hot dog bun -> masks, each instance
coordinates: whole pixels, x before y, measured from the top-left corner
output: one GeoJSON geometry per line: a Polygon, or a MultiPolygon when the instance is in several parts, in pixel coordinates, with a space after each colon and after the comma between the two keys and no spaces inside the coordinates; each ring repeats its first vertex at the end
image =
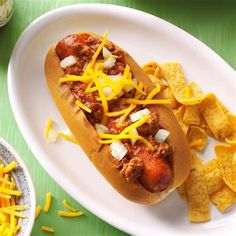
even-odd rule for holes
{"type": "MultiPolygon", "coordinates": [[[[165,198],[168,194],[185,181],[189,173],[191,165],[191,156],[189,147],[186,139],[172,111],[164,105],[152,105],[147,107],[152,111],[158,112],[160,126],[166,129],[170,132],[167,142],[170,143],[174,151],[172,160],[173,180],[171,185],[164,191],[157,193],[152,193],[148,191],[140,184],[126,181],[112,162],[111,152],[108,145],[103,145],[98,142],[98,136],[96,131],[93,126],[89,123],[84,113],[79,107],[75,105],[75,99],[71,93],[69,87],[62,83],[59,83],[59,78],[64,77],[64,72],[60,65],[60,61],[55,50],[55,46],[52,46],[47,55],[45,61],[45,73],[49,89],[56,104],[64,120],[86,154],[98,170],[117,191],[126,198],[132,201],[143,204],[153,204],[158,202],[165,198]]],[[[154,86],[146,74],[142,70],[132,57],[128,53],[124,52],[125,63],[129,65],[135,78],[142,82],[148,91],[152,90],[154,86]]],[[[101,40],[103,39],[96,34],[88,33],[101,40]]],[[[115,45],[120,51],[122,49],[115,45]]]]}

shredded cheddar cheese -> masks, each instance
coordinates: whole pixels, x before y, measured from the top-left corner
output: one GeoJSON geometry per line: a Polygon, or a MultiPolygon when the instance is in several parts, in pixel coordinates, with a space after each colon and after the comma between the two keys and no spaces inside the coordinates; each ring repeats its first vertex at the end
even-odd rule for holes
{"type": "Polygon", "coordinates": [[[157,104],[162,104],[166,105],[171,104],[171,100],[170,99],[166,99],[150,100],[142,100],[134,99],[130,98],[132,99],[126,99],[126,102],[130,104],[146,105],[157,104]]]}
{"type": "Polygon", "coordinates": [[[73,143],[78,144],[78,142],[75,137],[69,135],[62,132],[59,132],[58,131],[57,136],[63,138],[68,141],[73,142],[73,143]]]}
{"type": "Polygon", "coordinates": [[[46,200],[44,208],[44,210],[47,214],[49,210],[51,205],[52,196],[50,192],[49,191],[46,195],[46,200]]]}
{"type": "Polygon", "coordinates": [[[132,124],[124,129],[121,133],[117,135],[113,134],[98,133],[99,137],[105,139],[111,139],[109,140],[100,140],[99,142],[102,144],[108,144],[113,142],[117,140],[124,139],[137,139],[144,143],[150,150],[153,150],[153,147],[151,143],[141,136],[136,134],[130,134],[131,131],[142,125],[147,122],[150,118],[152,116],[148,115],[146,116],[132,124]]]}
{"type": "Polygon", "coordinates": [[[91,80],[88,84],[86,88],[85,93],[90,93],[90,90],[92,86],[92,85],[95,83],[91,80]]]}
{"type": "Polygon", "coordinates": [[[75,217],[82,216],[84,213],[82,211],[74,212],[60,211],[62,210],[58,211],[58,215],[64,217],[75,217]]]}
{"type": "MultiPolygon", "coordinates": [[[[137,91],[136,91],[134,99],[135,98],[136,99],[140,99],[142,95],[142,94],[137,91]]],[[[141,81],[138,85],[139,89],[143,90],[144,86],[142,82],[141,81]]]]}
{"type": "Polygon", "coordinates": [[[124,85],[129,85],[136,89],[138,92],[144,95],[146,95],[146,93],[141,89],[140,88],[134,81],[130,80],[128,78],[124,81],[124,85]]]}
{"type": "Polygon", "coordinates": [[[16,190],[11,190],[7,188],[1,187],[0,188],[0,192],[3,193],[11,195],[20,196],[21,194],[21,192],[16,190]]]}
{"type": "Polygon", "coordinates": [[[78,106],[82,109],[88,112],[89,113],[93,112],[92,111],[92,110],[81,102],[81,101],[78,100],[75,102],[77,106],[78,106]]]}
{"type": "Polygon", "coordinates": [[[104,112],[103,116],[102,121],[103,124],[106,123],[107,118],[104,114],[108,112],[108,105],[103,89],[99,81],[99,80],[93,71],[91,69],[87,71],[91,74],[91,75],[96,86],[98,90],[99,95],[102,102],[103,108],[103,114],[104,112]]]}
{"type": "Polygon", "coordinates": [[[38,205],[36,209],[35,216],[36,219],[40,214],[42,209],[41,206],[41,205],[38,205]]]}
{"type": "Polygon", "coordinates": [[[62,201],[64,202],[62,202],[65,207],[69,210],[73,212],[76,212],[77,210],[77,209],[73,207],[65,200],[62,201]]]}
{"type": "Polygon", "coordinates": [[[0,235],[6,236],[15,235],[20,229],[20,225],[17,224],[18,220],[18,218],[26,218],[26,215],[21,212],[22,211],[26,210],[26,206],[22,205],[17,205],[16,202],[15,197],[21,195],[20,191],[16,190],[15,180],[11,177],[9,173],[16,167],[17,163],[15,162],[11,162],[11,163],[4,167],[3,164],[0,164],[0,235]]]}
{"type": "Polygon", "coordinates": [[[131,104],[127,110],[126,110],[124,114],[120,119],[117,125],[119,127],[122,125],[125,120],[129,115],[131,112],[132,111],[136,108],[136,105],[131,104]]]}
{"type": "Polygon", "coordinates": [[[41,229],[43,231],[51,233],[54,233],[54,228],[52,227],[46,226],[42,226],[41,229]]]}
{"type": "Polygon", "coordinates": [[[99,136],[104,138],[108,138],[108,140],[99,140],[99,143],[104,144],[109,144],[114,142],[115,141],[122,139],[135,139],[139,140],[145,144],[150,150],[154,150],[154,148],[150,142],[143,137],[139,135],[135,134],[121,134],[123,135],[119,134],[120,135],[107,134],[107,136],[104,136],[99,134],[99,136]]]}
{"type": "Polygon", "coordinates": [[[121,115],[125,113],[126,113],[126,111],[130,110],[130,106],[122,110],[113,112],[107,112],[105,115],[109,117],[113,117],[121,115]]]}
{"type": "Polygon", "coordinates": [[[95,64],[94,68],[95,72],[100,71],[102,71],[104,67],[104,63],[100,62],[99,62],[95,64]]]}
{"type": "Polygon", "coordinates": [[[16,216],[20,218],[24,218],[28,217],[24,214],[17,211],[15,211],[6,207],[2,208],[1,209],[2,212],[7,214],[10,215],[14,214],[14,216],[16,216]]]}
{"type": "Polygon", "coordinates": [[[15,168],[17,164],[14,160],[13,162],[12,162],[8,165],[5,167],[4,166],[3,173],[8,173],[9,172],[15,168]]]}
{"type": "Polygon", "coordinates": [[[22,227],[18,224],[15,226],[14,233],[17,233],[21,228],[22,227]]]}
{"type": "Polygon", "coordinates": [[[128,85],[134,88],[140,93],[144,95],[145,95],[145,93],[140,86],[135,83],[134,81],[129,78],[130,76],[130,68],[128,64],[127,64],[124,71],[123,76],[119,79],[115,81],[110,80],[104,73],[102,75],[105,80],[106,78],[106,81],[108,84],[113,90],[112,94],[107,97],[106,98],[107,101],[109,101],[119,96],[124,88],[124,87],[128,85]]]}
{"type": "Polygon", "coordinates": [[[121,91],[118,85],[119,80],[115,81],[112,81],[109,76],[104,73],[100,73],[102,74],[98,74],[97,76],[106,82],[102,83],[103,87],[107,86],[111,87],[113,91],[115,91],[117,95],[121,92],[121,91]]]}
{"type": "Polygon", "coordinates": [[[47,140],[49,141],[49,135],[52,129],[53,124],[53,120],[50,118],[47,123],[46,125],[45,134],[47,140]]]}
{"type": "Polygon", "coordinates": [[[136,128],[137,128],[147,122],[151,117],[152,116],[149,115],[145,116],[141,119],[132,124],[124,129],[120,134],[120,135],[130,133],[130,131],[136,128]]]}
{"type": "Polygon", "coordinates": [[[88,65],[88,69],[89,68],[93,67],[94,63],[95,63],[98,56],[102,50],[102,49],[105,45],[107,41],[108,33],[108,31],[106,31],[103,37],[103,39],[101,43],[98,47],[92,58],[92,59],[88,65]]]}
{"type": "Polygon", "coordinates": [[[59,79],[59,83],[70,82],[80,81],[81,82],[85,82],[85,83],[90,81],[92,79],[88,76],[84,76],[70,75],[65,75],[65,76],[59,79]]]}
{"type": "Polygon", "coordinates": [[[154,96],[160,92],[161,88],[162,87],[158,84],[148,95],[145,100],[151,100],[154,96]]]}

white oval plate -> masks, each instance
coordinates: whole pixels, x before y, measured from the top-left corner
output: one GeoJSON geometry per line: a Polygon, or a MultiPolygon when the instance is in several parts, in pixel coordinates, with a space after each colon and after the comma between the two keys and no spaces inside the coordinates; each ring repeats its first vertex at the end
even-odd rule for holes
{"type": "MultiPolygon", "coordinates": [[[[42,16],[35,21],[24,31],[17,43],[10,60],[8,75],[8,86],[11,105],[19,127],[26,141],[40,163],[56,182],[60,185],[74,198],[96,215],[114,226],[130,234],[143,235],[156,235],[160,233],[167,235],[200,234],[222,234],[219,232],[231,231],[235,229],[236,211],[231,211],[223,215],[212,209],[212,219],[209,223],[198,224],[188,223],[186,204],[179,199],[175,192],[169,198],[154,206],[141,206],[128,201],[118,194],[95,169],[78,146],[62,141],[56,144],[47,144],[44,135],[45,125],[50,116],[61,126],[65,126],[49,93],[44,74],[44,59],[49,47],[68,34],[80,31],[91,31],[102,35],[106,29],[110,32],[109,38],[126,50],[141,64],[151,60],[160,62],[171,61],[177,61],[181,62],[187,77],[191,81],[195,81],[206,91],[215,92],[219,97],[232,111],[236,104],[235,94],[236,84],[235,74],[232,68],[210,49],[187,33],[167,22],[154,16],[135,10],[111,5],[97,4],[80,4],[61,8],[50,12],[42,16]]],[[[212,157],[212,151],[207,151],[203,155],[212,157]]]]}

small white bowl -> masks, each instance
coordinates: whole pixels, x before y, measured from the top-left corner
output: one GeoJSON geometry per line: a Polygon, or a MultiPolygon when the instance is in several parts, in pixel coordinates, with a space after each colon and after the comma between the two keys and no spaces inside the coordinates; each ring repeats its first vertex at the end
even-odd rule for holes
{"type": "Polygon", "coordinates": [[[21,225],[21,229],[18,233],[17,236],[29,236],[31,233],[33,226],[35,218],[35,214],[36,202],[35,192],[32,180],[27,168],[24,163],[23,161],[17,153],[6,141],[1,138],[0,139],[0,162],[6,165],[12,162],[12,161],[16,161],[17,162],[17,166],[12,173],[12,175],[16,183],[17,189],[23,193],[19,199],[18,205],[24,205],[28,208],[23,212],[28,216],[24,219],[20,219],[19,222],[20,227],[21,225]]]}

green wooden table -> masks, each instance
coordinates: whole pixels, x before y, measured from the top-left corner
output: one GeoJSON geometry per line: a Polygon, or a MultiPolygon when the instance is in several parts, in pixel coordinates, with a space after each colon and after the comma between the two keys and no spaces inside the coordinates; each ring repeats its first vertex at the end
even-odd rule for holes
{"type": "Polygon", "coordinates": [[[41,225],[49,225],[54,227],[55,231],[54,235],[66,235],[70,236],[75,235],[100,235],[104,236],[109,235],[125,235],[125,233],[121,232],[99,219],[76,202],[55,183],[42,168],[37,161],[26,144],[17,126],[12,112],[10,107],[7,89],[7,68],[11,53],[18,38],[23,30],[35,19],[46,12],[52,9],[71,4],[89,2],[100,2],[127,6],[145,11],[160,17],[177,25],[201,40],[213,49],[229,63],[234,68],[236,68],[236,1],[226,0],[195,0],[191,1],[177,0],[117,0],[95,1],[65,0],[15,0],[13,17],[6,27],[0,28],[0,135],[8,141],[18,152],[22,157],[28,167],[34,182],[35,186],[38,204],[44,205],[45,197],[46,192],[50,191],[54,196],[51,209],[48,214],[42,213],[35,223],[33,230],[32,235],[47,235],[40,230],[41,225]],[[80,218],[70,219],[57,217],[57,210],[62,208],[62,199],[67,199],[71,204],[85,212],[85,216],[80,218]]]}

